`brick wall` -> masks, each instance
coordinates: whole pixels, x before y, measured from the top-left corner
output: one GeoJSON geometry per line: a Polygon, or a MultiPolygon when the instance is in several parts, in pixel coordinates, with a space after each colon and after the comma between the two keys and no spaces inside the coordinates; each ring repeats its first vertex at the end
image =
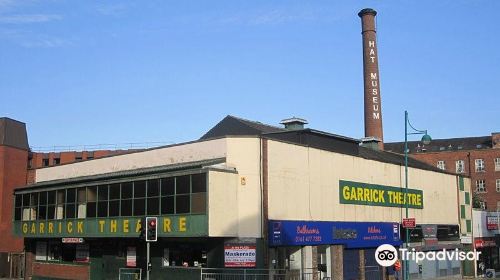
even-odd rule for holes
{"type": "Polygon", "coordinates": [[[0,252],[21,252],[23,249],[23,240],[15,237],[12,233],[13,205],[13,192],[14,188],[26,185],[27,171],[27,166],[28,152],[24,150],[10,147],[8,146],[0,146],[0,252]]]}
{"type": "Polygon", "coordinates": [[[428,152],[415,154],[411,154],[412,157],[425,162],[436,167],[438,161],[444,161],[445,163],[446,171],[452,172],[456,172],[456,160],[463,160],[465,164],[465,172],[463,175],[471,177],[471,190],[474,192],[476,188],[476,180],[485,180],[487,193],[479,194],[487,204],[488,210],[496,211],[498,201],[500,201],[500,192],[496,192],[496,180],[500,178],[500,171],[495,171],[494,158],[500,158],[500,149],[484,149],[482,150],[454,151],[428,152]],[[475,159],[484,159],[485,171],[483,172],[475,172],[475,159]]]}
{"type": "Polygon", "coordinates": [[[33,262],[33,266],[32,270],[33,276],[50,277],[62,279],[69,279],[82,280],[90,278],[89,271],[90,273],[89,265],[83,264],[81,265],[63,264],[47,263],[33,262]]]}

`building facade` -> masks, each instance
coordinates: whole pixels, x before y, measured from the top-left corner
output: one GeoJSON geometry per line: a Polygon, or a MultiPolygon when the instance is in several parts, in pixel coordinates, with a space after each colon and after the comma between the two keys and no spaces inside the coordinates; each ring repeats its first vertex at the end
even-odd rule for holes
{"type": "MultiPolygon", "coordinates": [[[[434,140],[428,145],[413,141],[408,143],[409,153],[414,158],[425,162],[446,171],[467,176],[471,178],[473,191],[481,200],[481,208],[491,211],[497,211],[500,207],[500,133],[492,133],[492,136],[443,139],[438,139],[434,140]]],[[[397,143],[385,143],[385,150],[400,153],[404,152],[404,143],[399,142],[397,143]]]]}
{"type": "MultiPolygon", "coordinates": [[[[151,276],[157,279],[189,279],[211,271],[223,273],[232,268],[255,270],[270,269],[275,273],[290,276],[309,275],[315,279],[326,276],[336,279],[388,279],[387,271],[375,263],[374,251],[379,245],[387,243],[400,247],[404,238],[400,225],[404,215],[404,206],[408,203],[411,217],[416,219],[417,227],[410,232],[411,246],[423,250],[458,249],[471,250],[471,244],[463,237],[472,237],[470,180],[414,160],[409,161],[409,192],[406,196],[403,188],[404,160],[400,155],[362,147],[357,140],[320,131],[294,126],[294,131],[228,116],[197,141],[36,170],[35,182],[16,190],[13,208],[14,233],[24,239],[27,257],[27,278],[67,278],[69,274],[84,279],[116,279],[128,269],[146,270],[145,242],[140,238],[145,216],[158,217],[158,241],[151,244],[151,276]]],[[[412,263],[409,270],[413,278],[459,275],[464,271],[465,263],[436,261],[420,264],[412,263]]]]}
{"type": "Polygon", "coordinates": [[[44,153],[31,151],[28,142],[28,138],[25,124],[13,119],[2,117],[0,120],[0,236],[3,236],[0,240],[0,277],[6,277],[19,275],[23,261],[22,254],[24,247],[22,238],[14,237],[12,230],[12,208],[13,201],[11,196],[15,188],[18,188],[36,182],[36,169],[66,164],[130,152],[130,150],[115,150],[78,151],[50,152],[44,153]]]}

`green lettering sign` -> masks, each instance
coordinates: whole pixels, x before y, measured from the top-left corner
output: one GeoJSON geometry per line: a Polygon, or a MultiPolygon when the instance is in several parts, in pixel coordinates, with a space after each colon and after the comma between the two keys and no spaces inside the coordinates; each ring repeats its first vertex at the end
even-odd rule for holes
{"type": "MultiPolygon", "coordinates": [[[[14,221],[14,234],[18,236],[27,237],[139,237],[142,226],[140,217],[117,217],[115,218],[100,218],[78,219],[54,220],[18,221],[14,221]]],[[[172,215],[170,216],[158,216],[158,236],[170,237],[185,237],[208,236],[207,215],[172,215]]]]}
{"type": "Polygon", "coordinates": [[[371,184],[340,180],[339,183],[339,188],[340,204],[352,204],[376,206],[397,207],[404,207],[407,203],[410,208],[423,209],[423,191],[415,189],[408,189],[408,192],[403,188],[371,184]]]}

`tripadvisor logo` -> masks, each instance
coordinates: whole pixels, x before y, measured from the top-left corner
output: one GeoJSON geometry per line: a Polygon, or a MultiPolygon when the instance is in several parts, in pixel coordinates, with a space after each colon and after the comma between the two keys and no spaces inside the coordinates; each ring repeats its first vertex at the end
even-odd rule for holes
{"type": "Polygon", "coordinates": [[[383,244],[378,247],[375,252],[375,259],[379,265],[386,267],[392,266],[396,262],[398,258],[397,249],[393,246],[389,244],[383,244]]]}
{"type": "MultiPolygon", "coordinates": [[[[471,261],[478,260],[481,253],[475,250],[467,252],[458,250],[460,249],[449,250],[443,249],[439,251],[429,251],[425,252],[417,251],[413,247],[410,251],[408,248],[400,248],[399,251],[400,259],[404,261],[409,260],[418,263],[424,260],[428,260],[432,261],[437,260],[462,261],[467,260],[471,261]]],[[[389,244],[383,244],[378,247],[375,252],[375,259],[379,265],[386,267],[394,265],[398,258],[398,250],[393,246],[389,244]]]]}

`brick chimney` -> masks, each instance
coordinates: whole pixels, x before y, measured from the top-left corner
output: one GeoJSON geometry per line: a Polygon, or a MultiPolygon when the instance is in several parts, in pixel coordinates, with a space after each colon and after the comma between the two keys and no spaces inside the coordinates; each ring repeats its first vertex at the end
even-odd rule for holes
{"type": "Polygon", "coordinates": [[[381,99],[379,78],[378,57],[376,38],[376,34],[375,17],[377,13],[375,10],[368,8],[360,11],[357,15],[361,18],[362,26],[363,54],[364,82],[364,111],[365,137],[373,137],[379,140],[378,144],[380,149],[383,150],[383,137],[382,118],[381,99]]]}

